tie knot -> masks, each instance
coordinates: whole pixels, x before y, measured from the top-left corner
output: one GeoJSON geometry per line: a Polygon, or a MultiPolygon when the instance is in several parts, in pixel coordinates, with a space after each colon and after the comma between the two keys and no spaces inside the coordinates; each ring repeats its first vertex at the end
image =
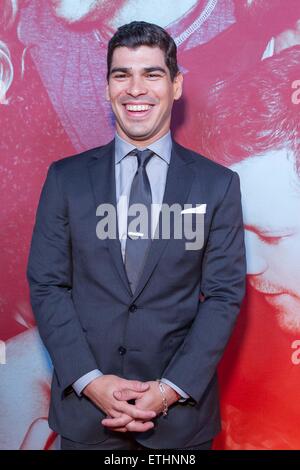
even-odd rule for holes
{"type": "Polygon", "coordinates": [[[154,152],[149,149],[142,150],[135,149],[133,153],[136,155],[138,162],[138,168],[141,167],[145,168],[153,154],[153,153],[154,152]]]}

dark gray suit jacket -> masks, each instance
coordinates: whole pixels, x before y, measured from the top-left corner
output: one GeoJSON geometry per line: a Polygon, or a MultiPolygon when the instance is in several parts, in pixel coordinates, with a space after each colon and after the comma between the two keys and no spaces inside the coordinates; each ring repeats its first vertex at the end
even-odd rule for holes
{"type": "Polygon", "coordinates": [[[89,371],[98,368],[104,373],[145,381],[165,377],[189,394],[192,400],[172,405],[167,417],[157,417],[154,429],[146,433],[135,434],[136,439],[149,448],[178,448],[203,442],[213,437],[220,429],[216,368],[232,331],[244,295],[245,281],[244,236],[238,175],[231,171],[173,142],[172,155],[165,189],[164,204],[206,204],[204,247],[193,252],[185,249],[185,239],[173,239],[161,239],[153,240],[136,292],[131,295],[122,258],[119,240],[100,240],[96,235],[97,216],[96,207],[103,202],[116,205],[114,163],[114,140],[107,145],[53,163],[50,167],[39,204],[33,236],[27,274],[30,286],[32,306],[41,335],[54,364],[49,421],[51,428],[63,436],[78,442],[92,443],[101,442],[111,433],[100,424],[104,414],[85,397],[78,397],[70,388],[71,384],[89,371]]]}

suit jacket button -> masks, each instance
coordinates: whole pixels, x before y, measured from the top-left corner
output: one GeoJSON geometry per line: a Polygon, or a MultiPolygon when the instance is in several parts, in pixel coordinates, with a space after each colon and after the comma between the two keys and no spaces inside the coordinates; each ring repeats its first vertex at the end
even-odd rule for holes
{"type": "Polygon", "coordinates": [[[134,304],[132,304],[131,306],[130,304],[129,311],[132,313],[136,311],[138,307],[134,304]]]}
{"type": "Polygon", "coordinates": [[[125,355],[127,351],[126,348],[125,349],[122,345],[118,350],[120,355],[125,355]]]}

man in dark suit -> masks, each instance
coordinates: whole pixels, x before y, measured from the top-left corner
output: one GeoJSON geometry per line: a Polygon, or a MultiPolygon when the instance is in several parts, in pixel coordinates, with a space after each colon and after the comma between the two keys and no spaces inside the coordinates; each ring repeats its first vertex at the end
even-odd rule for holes
{"type": "Polygon", "coordinates": [[[244,294],[245,276],[244,238],[238,175],[181,146],[170,138],[170,125],[173,102],[181,97],[183,79],[177,65],[175,42],[161,27],[143,22],[133,22],[119,28],[108,46],[107,95],[116,119],[116,134],[114,140],[104,146],[53,163],[50,167],[39,203],[28,266],[32,305],[41,335],[54,364],[49,421],[50,427],[62,435],[62,449],[210,448],[212,439],[220,429],[216,368],[229,338],[244,294]],[[178,237],[178,227],[183,225],[185,229],[178,237]],[[166,217],[172,212],[165,209],[174,209],[174,217],[166,217]],[[197,242],[190,243],[192,233],[197,242]]]}

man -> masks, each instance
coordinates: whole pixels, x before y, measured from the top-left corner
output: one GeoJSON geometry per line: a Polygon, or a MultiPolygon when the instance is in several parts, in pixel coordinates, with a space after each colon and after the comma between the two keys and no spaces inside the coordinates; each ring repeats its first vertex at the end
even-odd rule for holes
{"type": "Polygon", "coordinates": [[[261,63],[216,93],[203,127],[203,145],[206,153],[238,172],[241,179],[242,200],[246,239],[248,280],[252,287],[247,292],[247,301],[220,370],[220,383],[226,390],[226,398],[222,404],[223,439],[220,443],[221,449],[299,449],[299,432],[295,431],[300,418],[298,400],[299,366],[295,360],[300,329],[300,218],[300,146],[299,91],[296,87],[299,77],[300,46],[285,50],[261,63]],[[229,363],[233,371],[229,381],[226,373],[229,363]]]}
{"type": "MultiPolygon", "coordinates": [[[[245,267],[242,212],[237,174],[196,154],[173,141],[170,135],[172,105],[182,94],[182,74],[178,71],[175,42],[160,26],[142,22],[133,22],[120,28],[109,42],[107,60],[107,96],[116,119],[116,136],[108,145],[51,164],[39,204],[28,266],[32,305],[42,338],[51,356],[54,366],[49,423],[62,437],[62,449],[210,448],[212,439],[220,429],[216,369],[235,322],[244,293],[245,267]],[[170,225],[170,236],[166,237],[157,228],[164,222],[163,209],[176,204],[182,208],[188,203],[193,226],[203,233],[203,244],[187,250],[187,235],[175,237],[175,218],[170,225]],[[132,210],[137,203],[146,208],[146,219],[155,205],[163,208],[160,212],[153,210],[151,237],[139,230],[132,230],[132,210]],[[118,220],[108,219],[108,225],[117,224],[118,238],[108,230],[108,238],[101,236],[101,224],[110,208],[117,209],[118,220]],[[204,222],[199,229],[196,215],[202,212],[204,222]],[[127,202],[121,211],[120,200],[127,202]]],[[[180,222],[187,216],[182,212],[180,222]]]]}
{"type": "MultiPolygon", "coordinates": [[[[19,75],[23,76],[25,68],[25,79],[30,82],[33,72],[27,68],[33,60],[35,73],[37,72],[51,102],[51,112],[55,111],[65,132],[76,151],[80,152],[99,145],[113,136],[112,118],[109,105],[105,100],[105,53],[108,41],[117,27],[134,19],[140,19],[157,23],[166,28],[176,39],[181,54],[200,43],[204,43],[217,35],[234,21],[232,0],[182,0],[173,8],[174,0],[153,0],[149,3],[142,0],[59,0],[47,0],[43,2],[39,0],[2,0],[0,12],[0,37],[2,24],[4,29],[11,27],[6,36],[15,69],[15,82],[19,75]],[[11,39],[16,34],[18,48],[11,44],[11,39]],[[24,47],[27,52],[24,56],[24,47]]],[[[38,100],[39,92],[31,95],[38,100]]],[[[68,155],[63,149],[61,155],[68,155]]]]}
{"type": "MultiPolygon", "coordinates": [[[[202,134],[197,132],[203,111],[206,107],[209,94],[221,83],[228,82],[238,75],[252,70],[261,61],[280,52],[285,49],[300,44],[300,2],[296,0],[235,0],[235,12],[236,22],[211,40],[185,52],[181,58],[181,64],[188,72],[185,77],[185,86],[187,91],[184,109],[187,124],[176,130],[176,136],[183,144],[192,142],[193,148],[204,153],[202,146],[202,134]]],[[[175,118],[180,123],[181,108],[177,106],[175,118]]]]}
{"type": "Polygon", "coordinates": [[[251,286],[264,296],[276,313],[279,326],[287,333],[300,333],[300,260],[299,256],[300,240],[300,182],[299,178],[300,158],[300,130],[299,107],[297,103],[295,86],[299,77],[300,46],[294,46],[258,64],[254,70],[236,78],[232,84],[216,94],[210,115],[206,120],[206,128],[203,134],[204,149],[207,154],[230,166],[241,177],[242,198],[246,238],[248,275],[251,286]]]}

